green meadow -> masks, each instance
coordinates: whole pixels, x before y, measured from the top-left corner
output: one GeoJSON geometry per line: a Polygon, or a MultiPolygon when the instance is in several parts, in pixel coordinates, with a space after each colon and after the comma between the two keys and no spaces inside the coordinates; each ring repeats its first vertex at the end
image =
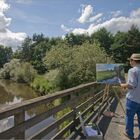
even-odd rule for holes
{"type": "Polygon", "coordinates": [[[109,79],[115,76],[117,74],[113,71],[98,71],[96,75],[97,77],[97,81],[109,79]]]}

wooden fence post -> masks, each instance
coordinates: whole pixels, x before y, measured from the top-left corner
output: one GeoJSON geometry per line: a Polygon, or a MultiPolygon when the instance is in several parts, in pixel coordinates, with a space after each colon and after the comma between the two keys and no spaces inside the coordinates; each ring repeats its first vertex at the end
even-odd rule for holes
{"type": "MultiPolygon", "coordinates": [[[[25,111],[22,110],[20,113],[14,115],[14,125],[16,126],[21,123],[25,121],[25,111]]],[[[15,139],[25,139],[25,130],[23,131],[24,130],[19,130],[19,132],[15,137],[15,139]]]]}

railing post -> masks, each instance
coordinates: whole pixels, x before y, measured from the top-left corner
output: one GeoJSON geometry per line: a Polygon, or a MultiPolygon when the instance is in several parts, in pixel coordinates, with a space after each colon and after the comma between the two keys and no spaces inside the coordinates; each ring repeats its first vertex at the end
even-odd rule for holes
{"type": "Polygon", "coordinates": [[[73,116],[74,126],[70,129],[70,133],[71,133],[76,130],[76,124],[77,126],[76,120],[77,112],[76,108],[76,104],[75,100],[76,96],[75,94],[76,94],[74,91],[72,95],[71,93],[70,100],[73,100],[73,104],[72,108],[74,115],[73,116]]]}
{"type": "MultiPolygon", "coordinates": [[[[16,126],[21,123],[25,121],[25,111],[22,110],[20,113],[14,115],[14,125],[16,126]]],[[[15,139],[25,139],[25,130],[23,131],[24,130],[19,130],[19,132],[15,137],[15,139]]]]}

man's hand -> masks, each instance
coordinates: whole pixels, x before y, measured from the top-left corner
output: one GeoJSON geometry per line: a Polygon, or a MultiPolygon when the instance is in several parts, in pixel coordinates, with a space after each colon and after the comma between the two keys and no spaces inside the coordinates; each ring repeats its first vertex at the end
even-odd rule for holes
{"type": "Polygon", "coordinates": [[[129,85],[125,83],[121,83],[120,86],[123,88],[127,88],[128,86],[129,85]]]}

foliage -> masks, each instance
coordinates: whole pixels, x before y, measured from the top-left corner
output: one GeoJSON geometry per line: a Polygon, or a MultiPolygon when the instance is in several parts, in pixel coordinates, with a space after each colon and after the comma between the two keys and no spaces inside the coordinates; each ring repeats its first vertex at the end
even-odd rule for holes
{"type": "Polygon", "coordinates": [[[66,46],[52,48],[46,55],[45,60],[47,66],[48,64],[49,69],[56,69],[56,67],[59,71],[58,76],[59,86],[63,89],[75,86],[79,84],[95,81],[96,77],[96,63],[102,63],[111,62],[111,60],[107,55],[104,50],[101,50],[99,46],[99,44],[93,44],[85,43],[81,46],[75,46],[71,48],[70,48],[66,46]]]}
{"type": "Polygon", "coordinates": [[[5,64],[3,68],[4,69],[1,69],[0,73],[1,77],[7,79],[11,79],[15,81],[20,82],[30,83],[34,78],[36,74],[36,72],[30,64],[31,63],[26,62],[24,63],[17,59],[14,59],[12,60],[8,63],[5,64]]]}
{"type": "Polygon", "coordinates": [[[96,40],[99,42],[101,47],[105,49],[106,52],[110,54],[111,52],[110,51],[111,45],[113,42],[113,35],[104,28],[101,28],[101,29],[91,35],[91,41],[92,43],[96,40]]]}
{"type": "Polygon", "coordinates": [[[45,73],[47,69],[46,68],[46,67],[43,62],[43,58],[45,55],[47,50],[48,51],[50,49],[50,45],[48,43],[49,39],[44,37],[44,35],[42,34],[39,35],[35,34],[34,33],[33,38],[27,37],[22,44],[22,45],[14,54],[14,58],[16,58],[20,59],[24,62],[28,62],[32,64],[35,69],[36,69],[39,74],[45,73]]]}
{"type": "Polygon", "coordinates": [[[113,55],[115,62],[120,63],[124,63],[125,65],[125,69],[126,67],[125,71],[128,71],[129,66],[130,67],[127,61],[127,57],[128,58],[130,57],[132,53],[140,53],[140,32],[138,28],[136,27],[138,26],[132,25],[129,31],[127,32],[120,32],[120,31],[116,33],[114,37],[114,41],[112,45],[111,46],[112,55],[113,55]]]}
{"type": "Polygon", "coordinates": [[[0,46],[0,68],[2,68],[4,64],[8,62],[11,58],[12,57],[12,53],[13,53],[11,48],[9,47],[5,47],[1,45],[0,46]]]}
{"type": "Polygon", "coordinates": [[[69,46],[73,47],[75,45],[82,45],[83,43],[88,41],[89,40],[89,36],[85,35],[86,34],[78,35],[74,35],[73,33],[69,33],[71,34],[67,34],[65,37],[65,41],[66,39],[67,44],[69,44],[69,46]]]}
{"type": "MultiPolygon", "coordinates": [[[[54,82],[56,85],[62,89],[68,88],[82,83],[90,82],[95,80],[95,63],[110,63],[112,59],[117,63],[124,63],[128,69],[127,57],[128,59],[132,53],[140,53],[140,31],[136,25],[132,25],[132,27],[126,32],[122,32],[118,31],[117,33],[113,35],[108,31],[104,28],[101,29],[95,32],[90,36],[84,34],[82,35],[75,35],[71,33],[66,35],[64,39],[60,38],[61,37],[51,38],[46,37],[42,34],[35,34],[31,37],[27,37],[19,48],[19,49],[15,51],[13,56],[11,48],[0,46],[0,67],[2,67],[5,63],[9,62],[12,57],[19,59],[21,63],[30,63],[27,65],[32,65],[34,69],[36,69],[38,74],[43,74],[47,73],[50,74],[53,70],[57,70],[56,78],[57,84],[54,82]]],[[[1,76],[5,78],[12,78],[18,81],[23,81],[20,79],[24,79],[24,81],[29,81],[22,78],[24,74],[28,71],[20,70],[19,69],[18,65],[12,66],[5,66],[5,68],[1,69],[1,76]],[[19,72],[16,75],[13,71],[15,70],[19,72]]],[[[24,70],[26,66],[21,66],[24,70]]]]}
{"type": "Polygon", "coordinates": [[[127,58],[128,58],[127,49],[127,45],[126,47],[127,43],[126,44],[127,37],[127,33],[121,32],[119,30],[119,33],[118,31],[114,37],[114,42],[111,46],[111,50],[115,61],[118,63],[125,63],[127,58]]]}
{"type": "Polygon", "coordinates": [[[42,76],[39,76],[39,75],[35,78],[31,84],[31,87],[36,90],[40,92],[41,94],[45,94],[53,92],[56,90],[59,90],[57,84],[57,79],[58,71],[56,70],[51,70],[50,72],[42,76]]]}

